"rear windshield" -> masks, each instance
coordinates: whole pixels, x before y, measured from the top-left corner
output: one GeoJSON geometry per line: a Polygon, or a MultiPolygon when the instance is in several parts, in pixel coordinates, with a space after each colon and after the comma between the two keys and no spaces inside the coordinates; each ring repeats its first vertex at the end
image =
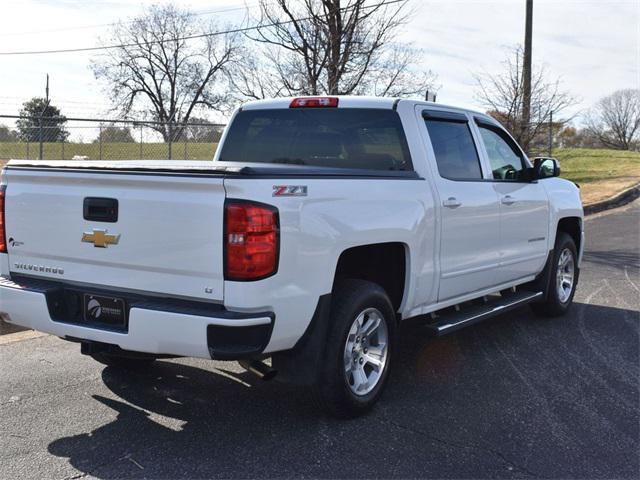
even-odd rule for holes
{"type": "Polygon", "coordinates": [[[297,109],[252,110],[239,112],[230,127],[219,157],[220,161],[287,164],[342,168],[384,170],[413,170],[403,129],[398,114],[394,110],[366,109],[301,108],[297,109]]]}

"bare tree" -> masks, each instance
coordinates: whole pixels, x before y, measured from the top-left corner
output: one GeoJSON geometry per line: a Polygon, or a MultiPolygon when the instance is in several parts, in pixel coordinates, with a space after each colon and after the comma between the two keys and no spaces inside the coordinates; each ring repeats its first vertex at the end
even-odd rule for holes
{"type": "Polygon", "coordinates": [[[106,83],[114,109],[126,117],[133,112],[150,120],[165,123],[160,125],[148,124],[162,134],[165,141],[178,137],[191,116],[201,107],[218,110],[224,109],[229,98],[226,92],[226,74],[240,53],[237,35],[205,35],[215,30],[215,24],[205,24],[190,12],[169,4],[151,6],[144,14],[130,22],[116,24],[108,43],[119,44],[118,48],[108,50],[92,62],[92,69],[97,79],[106,83]]]}
{"type": "Polygon", "coordinates": [[[593,135],[606,147],[617,149],[626,150],[636,147],[640,133],[640,89],[621,89],[610,95],[600,99],[586,117],[587,130],[593,135]]]}
{"type": "Polygon", "coordinates": [[[523,48],[519,46],[511,51],[509,55],[503,63],[504,69],[501,73],[493,74],[486,73],[475,75],[477,86],[476,97],[489,111],[497,115],[506,128],[511,132],[522,147],[528,152],[534,139],[547,130],[547,123],[552,113],[554,117],[554,125],[566,123],[569,119],[560,120],[562,112],[577,101],[569,93],[561,89],[560,79],[550,80],[543,66],[533,66],[531,76],[530,119],[529,123],[523,121],[524,94],[523,83],[523,48]]]}
{"type": "Polygon", "coordinates": [[[254,20],[260,28],[246,35],[261,46],[254,51],[247,53],[243,65],[233,77],[233,87],[245,97],[256,98],[287,95],[309,95],[330,94],[334,95],[365,94],[396,96],[424,95],[426,90],[434,88],[435,76],[432,72],[416,69],[422,51],[394,42],[400,27],[408,20],[408,0],[396,1],[378,0],[375,4],[364,0],[260,0],[260,17],[254,20]]]}

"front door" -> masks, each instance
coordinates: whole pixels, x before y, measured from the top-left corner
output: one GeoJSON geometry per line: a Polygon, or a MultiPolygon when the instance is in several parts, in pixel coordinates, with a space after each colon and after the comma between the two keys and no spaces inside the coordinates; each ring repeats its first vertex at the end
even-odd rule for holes
{"type": "Polygon", "coordinates": [[[497,285],[496,275],[499,263],[499,240],[500,208],[497,194],[491,181],[486,181],[471,131],[467,114],[430,109],[422,111],[431,147],[434,179],[440,204],[441,219],[440,264],[440,280],[438,301],[445,301],[497,285]]]}
{"type": "Polygon", "coordinates": [[[499,199],[501,216],[500,229],[500,268],[497,276],[500,283],[514,281],[529,276],[543,269],[549,249],[553,247],[553,242],[548,238],[549,222],[549,211],[548,198],[543,186],[538,182],[531,182],[526,176],[527,163],[523,153],[512,138],[501,128],[496,125],[476,120],[488,162],[492,168],[493,187],[499,199]]]}

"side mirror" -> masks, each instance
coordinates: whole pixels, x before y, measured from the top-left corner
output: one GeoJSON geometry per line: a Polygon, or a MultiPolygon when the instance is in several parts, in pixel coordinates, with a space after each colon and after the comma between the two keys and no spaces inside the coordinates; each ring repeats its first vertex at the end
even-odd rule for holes
{"type": "Polygon", "coordinates": [[[559,163],[557,159],[548,157],[538,157],[534,159],[534,179],[542,179],[554,177],[558,177],[561,171],[559,163]]]}

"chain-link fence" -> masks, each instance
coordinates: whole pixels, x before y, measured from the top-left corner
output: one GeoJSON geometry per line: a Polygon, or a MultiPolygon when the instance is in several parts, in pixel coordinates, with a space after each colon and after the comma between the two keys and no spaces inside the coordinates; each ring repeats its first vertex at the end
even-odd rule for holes
{"type": "Polygon", "coordinates": [[[212,160],[223,129],[224,124],[202,123],[192,123],[182,124],[126,120],[112,120],[47,117],[43,118],[6,115],[0,115],[0,161],[9,159],[80,160],[124,160],[147,159],[202,160],[212,160]]]}

